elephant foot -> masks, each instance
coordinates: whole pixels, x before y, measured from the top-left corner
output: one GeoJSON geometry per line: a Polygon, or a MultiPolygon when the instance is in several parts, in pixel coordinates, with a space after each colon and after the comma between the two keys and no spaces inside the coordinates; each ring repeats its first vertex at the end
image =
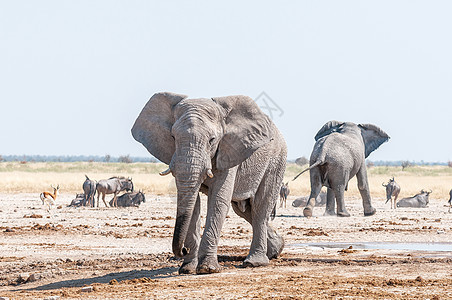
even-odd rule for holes
{"type": "Polygon", "coordinates": [[[221,266],[220,266],[216,257],[207,257],[197,266],[196,271],[197,274],[206,274],[217,273],[221,272],[221,266]]]}
{"type": "Polygon", "coordinates": [[[285,245],[284,238],[275,232],[274,231],[272,235],[268,234],[267,245],[267,254],[266,254],[268,259],[273,259],[278,257],[282,251],[285,245]]]}
{"type": "Polygon", "coordinates": [[[329,210],[325,210],[324,216],[336,216],[336,213],[333,211],[329,210]]]}
{"type": "Polygon", "coordinates": [[[178,271],[179,274],[196,274],[197,260],[198,259],[194,259],[190,261],[184,261],[178,271]]]}
{"type": "Polygon", "coordinates": [[[342,211],[344,212],[339,212],[338,211],[337,216],[342,217],[350,217],[350,214],[346,211],[342,211]]]}
{"type": "Polygon", "coordinates": [[[248,255],[243,264],[244,267],[255,267],[266,266],[269,264],[269,260],[267,256],[262,254],[258,254],[257,253],[248,255]]]}
{"type": "Polygon", "coordinates": [[[308,207],[305,207],[303,211],[303,215],[306,217],[312,217],[312,208],[308,207]]]}
{"type": "Polygon", "coordinates": [[[371,216],[375,214],[376,213],[376,209],[372,207],[371,208],[370,210],[366,212],[365,210],[364,215],[365,216],[371,216]]]}

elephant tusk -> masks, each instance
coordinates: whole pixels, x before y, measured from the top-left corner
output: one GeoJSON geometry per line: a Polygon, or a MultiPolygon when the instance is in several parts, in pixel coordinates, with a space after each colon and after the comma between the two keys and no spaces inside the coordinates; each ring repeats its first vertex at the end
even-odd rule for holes
{"type": "Polygon", "coordinates": [[[160,174],[158,175],[165,176],[171,173],[171,169],[169,167],[168,169],[159,173],[160,174]]]}
{"type": "Polygon", "coordinates": [[[208,177],[213,178],[214,176],[214,175],[211,169],[207,169],[207,173],[208,177]]]}

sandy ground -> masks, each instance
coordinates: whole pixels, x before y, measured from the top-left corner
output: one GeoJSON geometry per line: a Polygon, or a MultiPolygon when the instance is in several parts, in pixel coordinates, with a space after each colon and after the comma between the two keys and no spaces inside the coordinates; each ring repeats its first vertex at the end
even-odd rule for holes
{"type": "Polygon", "coordinates": [[[37,194],[0,194],[0,296],[12,299],[69,299],[73,298],[94,299],[205,298],[220,299],[261,298],[346,299],[443,299],[452,298],[452,215],[446,211],[446,199],[431,199],[428,208],[391,210],[382,198],[373,198],[373,204],[378,209],[376,216],[364,217],[360,198],[350,197],[346,199],[351,218],[323,217],[324,207],[314,209],[314,218],[302,217],[302,209],[289,206],[295,196],[289,198],[288,207],[278,209],[277,216],[271,224],[286,239],[286,246],[280,258],[271,261],[270,266],[258,268],[242,268],[241,264],[247,253],[251,239],[251,226],[230,211],[220,240],[219,259],[224,269],[220,274],[179,276],[177,272],[180,262],[170,253],[176,203],[173,197],[147,195],[147,201],[139,208],[116,209],[112,208],[78,208],[66,207],[75,195],[63,194],[57,200],[59,206],[49,214],[42,206],[37,194]],[[400,243],[441,243],[442,251],[433,244],[429,251],[364,249],[354,244],[350,250],[349,244],[366,242],[400,243]],[[335,248],[306,245],[313,243],[343,243],[335,248]]]}

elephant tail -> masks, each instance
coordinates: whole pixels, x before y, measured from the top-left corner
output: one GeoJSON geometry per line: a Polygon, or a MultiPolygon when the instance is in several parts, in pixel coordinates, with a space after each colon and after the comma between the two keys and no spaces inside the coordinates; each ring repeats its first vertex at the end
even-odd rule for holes
{"type": "Polygon", "coordinates": [[[324,163],[322,162],[324,161],[319,160],[317,161],[308,168],[302,171],[292,179],[292,181],[296,180],[298,177],[307,171],[324,163]]]}
{"type": "Polygon", "coordinates": [[[275,205],[270,215],[272,221],[275,219],[276,215],[276,203],[275,201],[275,205]]]}

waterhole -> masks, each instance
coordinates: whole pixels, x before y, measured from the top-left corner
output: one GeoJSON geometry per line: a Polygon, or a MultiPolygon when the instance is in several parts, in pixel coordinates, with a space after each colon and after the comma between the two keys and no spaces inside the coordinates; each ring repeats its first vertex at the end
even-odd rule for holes
{"type": "Polygon", "coordinates": [[[350,243],[334,242],[327,243],[307,243],[293,244],[289,246],[296,247],[307,247],[328,248],[332,248],[345,249],[350,247],[350,246],[354,249],[366,249],[389,250],[397,250],[420,251],[445,252],[452,252],[452,243],[411,243],[389,242],[354,242],[350,243]]]}

